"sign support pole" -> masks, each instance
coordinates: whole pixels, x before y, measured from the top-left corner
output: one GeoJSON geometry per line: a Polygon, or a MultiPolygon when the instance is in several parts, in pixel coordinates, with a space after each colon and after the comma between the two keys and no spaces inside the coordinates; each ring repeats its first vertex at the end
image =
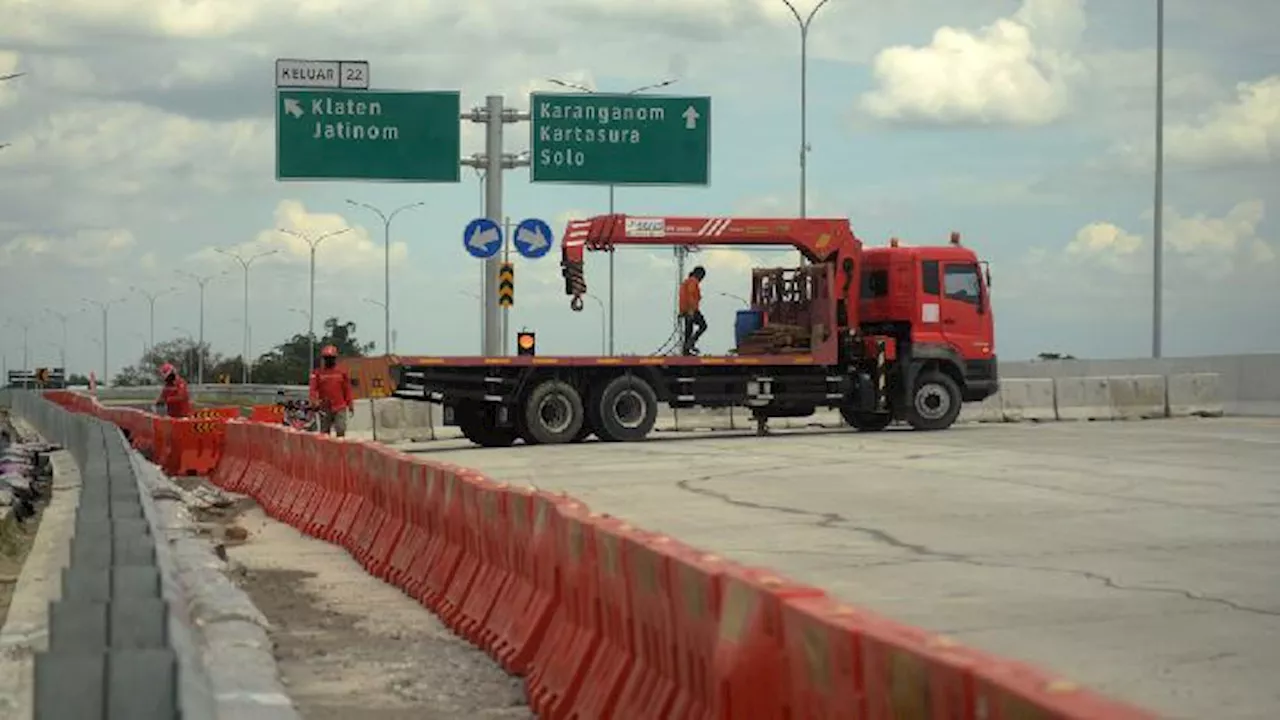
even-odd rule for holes
{"type": "MultiPolygon", "coordinates": [[[[503,124],[504,98],[500,94],[486,97],[487,124],[486,133],[486,216],[501,227],[503,221],[502,202],[503,180],[503,124]]],[[[497,292],[498,274],[501,262],[500,257],[495,256],[484,260],[486,268],[482,294],[485,311],[484,336],[484,355],[489,358],[501,354],[501,309],[498,304],[497,292]]]]}
{"type": "MultiPolygon", "coordinates": [[[[501,228],[503,222],[502,199],[504,170],[529,166],[529,158],[503,153],[503,126],[508,123],[528,121],[531,114],[504,107],[503,95],[486,96],[486,104],[461,115],[461,119],[486,124],[486,145],[484,153],[461,159],[461,165],[484,170],[485,216],[501,228]]],[[[495,357],[502,355],[502,310],[498,302],[498,274],[503,259],[498,254],[484,260],[485,273],[481,293],[484,316],[482,339],[482,356],[495,357]]]]}

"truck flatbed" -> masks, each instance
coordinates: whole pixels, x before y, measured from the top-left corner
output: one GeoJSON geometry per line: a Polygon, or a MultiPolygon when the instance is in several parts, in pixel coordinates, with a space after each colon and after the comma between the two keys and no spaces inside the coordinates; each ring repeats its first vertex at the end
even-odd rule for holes
{"type": "Polygon", "coordinates": [[[399,366],[448,367],[512,366],[516,367],[531,366],[597,367],[656,366],[755,366],[821,365],[826,363],[819,353],[789,353],[785,354],[752,355],[646,356],[518,356],[493,357],[473,356],[398,356],[399,366]]]}

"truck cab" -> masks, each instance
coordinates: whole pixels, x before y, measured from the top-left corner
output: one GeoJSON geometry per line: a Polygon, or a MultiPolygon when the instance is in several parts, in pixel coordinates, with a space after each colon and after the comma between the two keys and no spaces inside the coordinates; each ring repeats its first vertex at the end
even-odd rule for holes
{"type": "Polygon", "coordinates": [[[998,383],[989,269],[970,248],[961,245],[959,234],[954,232],[947,246],[907,247],[894,239],[885,247],[864,246],[859,299],[859,321],[863,334],[889,336],[894,340],[893,354],[900,358],[909,357],[947,373],[960,387],[964,402],[978,402],[997,392],[998,383]]]}

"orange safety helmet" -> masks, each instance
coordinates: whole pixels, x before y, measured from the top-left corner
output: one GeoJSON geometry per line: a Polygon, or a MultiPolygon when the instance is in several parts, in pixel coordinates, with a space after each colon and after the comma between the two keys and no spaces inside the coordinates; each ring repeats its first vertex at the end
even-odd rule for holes
{"type": "Polygon", "coordinates": [[[327,345],[322,348],[321,355],[323,357],[338,357],[338,352],[336,346],[332,345],[327,345]]]}

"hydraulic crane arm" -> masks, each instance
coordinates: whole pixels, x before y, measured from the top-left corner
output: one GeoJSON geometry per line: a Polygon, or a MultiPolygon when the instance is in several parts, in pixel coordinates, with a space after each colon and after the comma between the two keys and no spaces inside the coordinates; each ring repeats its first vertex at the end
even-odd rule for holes
{"type": "Polygon", "coordinates": [[[583,268],[586,250],[611,250],[621,245],[678,246],[788,246],[797,250],[810,262],[817,263],[841,259],[853,264],[862,246],[846,219],[741,218],[719,217],[643,217],[614,214],[569,222],[562,242],[562,274],[566,282],[566,294],[572,295],[571,308],[580,312],[587,289],[583,268]]]}

